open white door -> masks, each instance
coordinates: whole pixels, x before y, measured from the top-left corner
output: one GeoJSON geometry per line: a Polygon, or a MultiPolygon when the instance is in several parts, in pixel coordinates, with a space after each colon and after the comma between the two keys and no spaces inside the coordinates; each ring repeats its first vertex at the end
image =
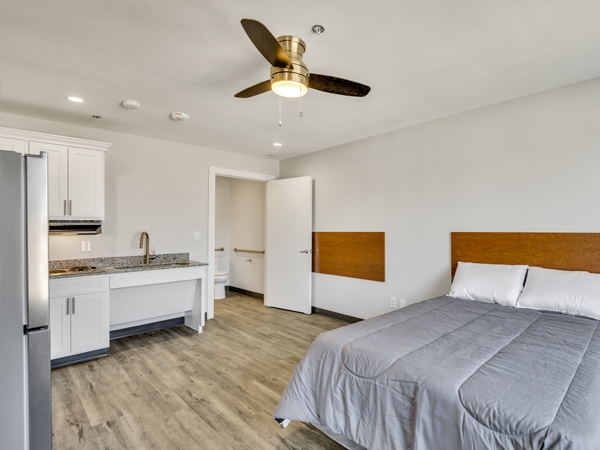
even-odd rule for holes
{"type": "Polygon", "coordinates": [[[309,314],[311,313],[312,226],[312,178],[307,176],[296,178],[268,181],[266,187],[266,264],[265,305],[309,314]]]}

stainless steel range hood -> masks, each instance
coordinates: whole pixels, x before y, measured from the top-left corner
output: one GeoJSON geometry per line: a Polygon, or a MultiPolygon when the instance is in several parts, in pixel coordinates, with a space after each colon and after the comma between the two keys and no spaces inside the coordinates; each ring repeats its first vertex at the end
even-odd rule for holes
{"type": "Polygon", "coordinates": [[[79,220],[67,221],[60,221],[57,220],[49,222],[49,235],[93,235],[102,233],[102,221],[79,220]]]}

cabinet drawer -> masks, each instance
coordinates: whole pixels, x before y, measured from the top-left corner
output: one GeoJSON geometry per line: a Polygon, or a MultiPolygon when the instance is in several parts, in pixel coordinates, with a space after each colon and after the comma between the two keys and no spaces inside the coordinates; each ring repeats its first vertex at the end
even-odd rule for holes
{"type": "Polygon", "coordinates": [[[65,296],[69,296],[108,291],[109,279],[105,274],[104,276],[85,276],[63,279],[54,279],[50,280],[50,298],[65,296]]]}

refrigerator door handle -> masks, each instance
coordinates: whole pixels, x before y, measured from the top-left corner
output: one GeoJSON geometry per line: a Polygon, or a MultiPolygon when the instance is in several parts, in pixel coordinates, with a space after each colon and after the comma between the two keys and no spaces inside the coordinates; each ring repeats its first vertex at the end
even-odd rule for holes
{"type": "Polygon", "coordinates": [[[48,236],[48,187],[47,164],[47,154],[43,152],[39,155],[26,155],[25,159],[26,169],[26,208],[27,218],[26,222],[27,286],[27,324],[30,329],[48,326],[49,320],[48,236]]]}
{"type": "Polygon", "coordinates": [[[70,310],[69,305],[70,307],[70,299],[71,298],[67,297],[66,302],[66,315],[69,315],[70,314],[70,310]]]}
{"type": "Polygon", "coordinates": [[[75,297],[70,298],[72,299],[72,309],[71,307],[72,314],[75,314],[75,297]]]}

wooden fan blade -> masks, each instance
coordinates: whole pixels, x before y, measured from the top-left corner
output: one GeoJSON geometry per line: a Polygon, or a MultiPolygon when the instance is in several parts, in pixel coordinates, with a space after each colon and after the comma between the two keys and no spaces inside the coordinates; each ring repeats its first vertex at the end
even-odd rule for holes
{"type": "Polygon", "coordinates": [[[309,83],[308,87],[314,89],[334,94],[359,97],[364,97],[369,93],[371,89],[370,87],[359,83],[344,79],[335,77],[310,73],[309,78],[309,83]]]}
{"type": "Polygon", "coordinates": [[[241,98],[247,98],[251,97],[267,92],[271,90],[271,80],[267,80],[262,82],[248,88],[235,94],[234,97],[241,98]]]}
{"type": "Polygon", "coordinates": [[[272,66],[283,68],[293,69],[293,66],[288,56],[283,48],[277,40],[261,22],[251,19],[242,19],[241,23],[245,31],[252,42],[259,51],[272,66]]]}

